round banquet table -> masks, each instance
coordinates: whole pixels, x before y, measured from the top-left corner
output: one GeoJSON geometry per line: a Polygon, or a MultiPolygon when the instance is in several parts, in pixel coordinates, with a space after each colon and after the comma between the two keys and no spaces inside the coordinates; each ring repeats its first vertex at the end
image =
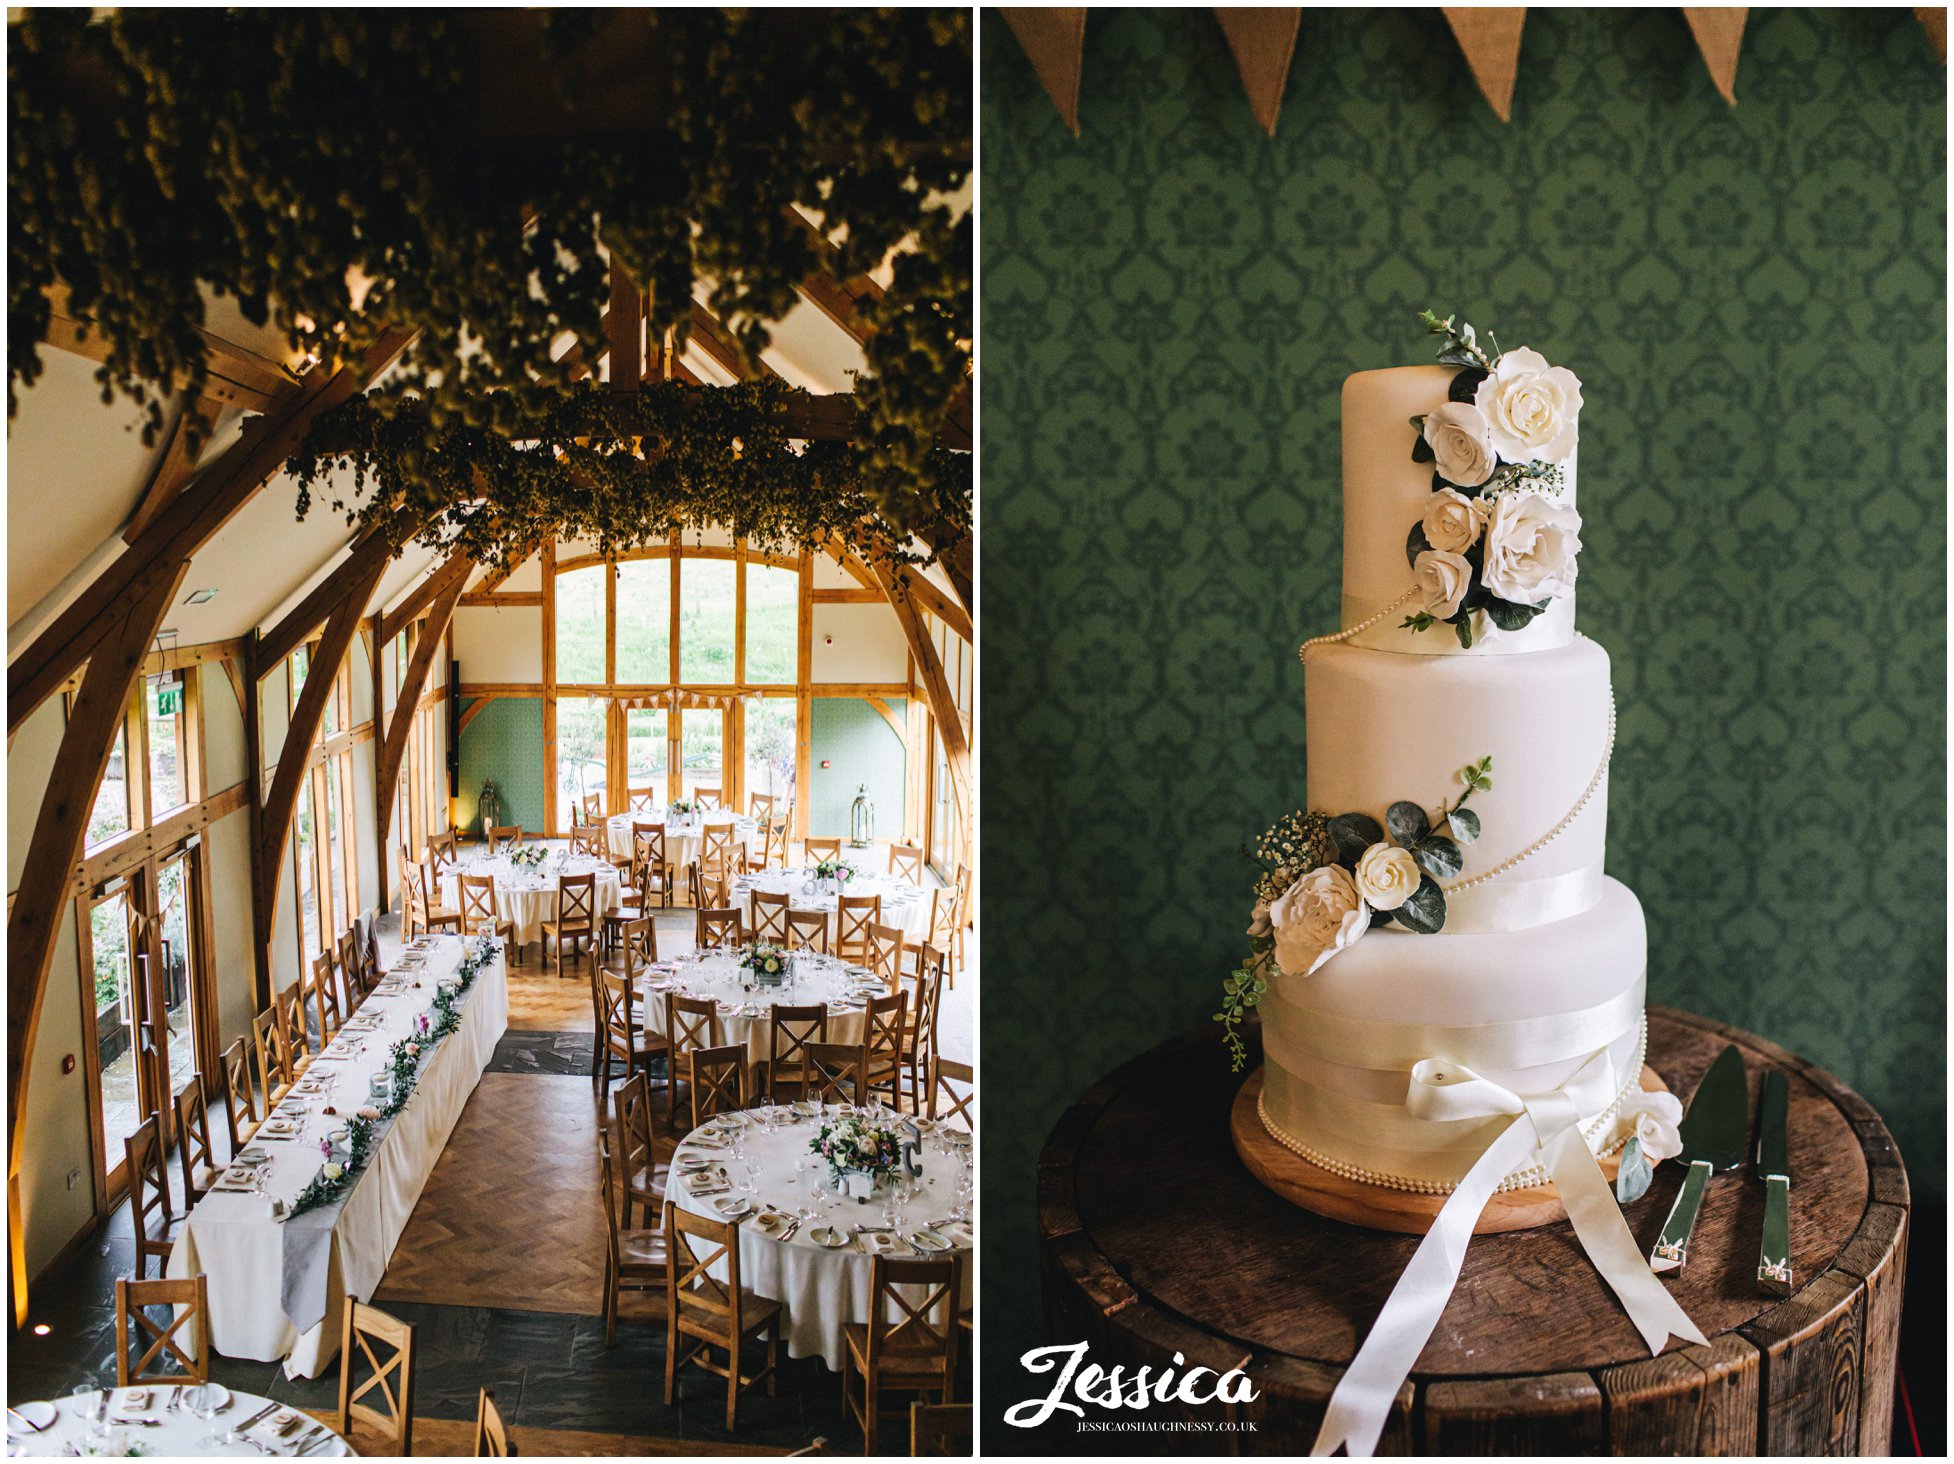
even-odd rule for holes
{"type": "Polygon", "coordinates": [[[702,856],[704,831],[707,825],[732,825],[734,842],[750,854],[760,853],[764,844],[757,820],[724,810],[681,816],[668,816],[665,809],[661,808],[612,816],[607,821],[607,839],[613,858],[624,859],[632,855],[633,821],[663,821],[666,831],[666,856],[682,889],[684,867],[702,856]]]}
{"type": "Polygon", "coordinates": [[[833,1190],[825,1162],[810,1151],[823,1120],[785,1107],[744,1110],[741,1149],[710,1144],[712,1123],[693,1133],[677,1148],[669,1193],[681,1210],[719,1220],[715,1201],[746,1201],[755,1208],[738,1227],[742,1288],[781,1303],[789,1357],[821,1356],[832,1371],[843,1367],[843,1326],[868,1320],[872,1255],[864,1246],[886,1245],[892,1257],[911,1258],[921,1253],[904,1238],[924,1230],[941,1235],[960,1264],[959,1308],[968,1312],[972,1303],[970,1263],[974,1234],[969,1218],[973,1147],[968,1134],[923,1121],[922,1175],[903,1207],[900,1232],[877,1238],[854,1233],[855,1226],[887,1226],[884,1188],[869,1202],[858,1202],[833,1190]],[[727,1177],[717,1182],[709,1169],[705,1189],[726,1184],[720,1193],[693,1194],[694,1181],[681,1172],[688,1158],[706,1158],[727,1177]],[[849,1238],[838,1249],[825,1248],[811,1237],[830,1224],[849,1238]],[[789,1240],[778,1239],[797,1216],[804,1222],[789,1240]]]}
{"type": "MultiPolygon", "coordinates": [[[[1674,1343],[1653,1359],[1565,1222],[1472,1238],[1457,1288],[1390,1414],[1379,1454],[1883,1455],[1889,1452],[1909,1216],[1908,1177],[1878,1112],[1831,1075],[1769,1041],[1701,1017],[1650,1006],[1648,1062],[1677,1094],[1688,1096],[1726,1043],[1740,1050],[1754,1100],[1767,1069],[1788,1078],[1793,1294],[1765,1296],[1755,1284],[1765,1193],[1746,1166],[1709,1181],[1685,1267],[1664,1279],[1709,1345],[1674,1343]]],[[[1308,1453],[1328,1398],[1409,1261],[1419,1237],[1355,1227],[1310,1214],[1261,1186],[1228,1142],[1230,1111],[1244,1076],[1232,1072],[1213,1023],[1129,1062],[1093,1086],[1057,1123],[1038,1162],[1038,1201],[1047,1343],[1090,1341],[1090,1362],[1131,1367],[1183,1353],[1189,1366],[1244,1367],[1259,1396],[1248,1404],[1154,1405],[1146,1418],[1212,1422],[1226,1413],[1256,1426],[1234,1436],[1245,1453],[1308,1453]]],[[[1647,1194],[1621,1209],[1645,1255],[1678,1194],[1685,1166],[1662,1163],[1647,1194]]],[[[1069,1418],[1060,1425],[1067,1450],[1175,1450],[1181,1434],[1083,1434],[1069,1418]]],[[[1251,1070],[1260,1059],[1258,1031],[1250,1024],[1251,1070]]]]}
{"type": "MultiPolygon", "coordinates": [[[[882,902],[880,923],[902,929],[906,943],[919,943],[928,940],[932,908],[930,892],[888,874],[868,872],[855,863],[857,874],[846,882],[846,892],[852,897],[880,896],[882,902]]],[[[822,912],[830,916],[830,941],[838,937],[832,918],[837,909],[838,897],[830,893],[808,893],[805,888],[814,878],[807,869],[776,869],[738,878],[733,884],[734,898],[743,915],[750,917],[750,894],[757,891],[775,895],[786,893],[790,898],[790,910],[822,912]]],[[[843,861],[850,864],[849,851],[844,848],[843,861]]]]}
{"type": "Polygon", "coordinates": [[[639,985],[645,997],[645,1024],[650,1031],[664,1031],[668,995],[714,1000],[719,1005],[717,1043],[745,1045],[750,1065],[768,1060],[769,1016],[773,1005],[825,1005],[828,1009],[827,1042],[857,1044],[865,1038],[865,996],[886,992],[886,984],[862,969],[812,951],[791,953],[788,980],[778,987],[759,986],[738,963],[737,955],[723,952],[692,953],[648,968],[639,985]]]}
{"type": "Polygon", "coordinates": [[[512,865],[506,855],[481,856],[441,873],[442,900],[450,909],[461,910],[458,875],[487,876],[494,878],[496,906],[500,918],[513,922],[516,946],[525,946],[541,938],[541,924],[556,917],[560,879],[563,875],[596,874],[593,924],[601,924],[602,917],[621,903],[618,868],[607,862],[553,852],[549,860],[535,871],[512,865]]]}
{"type": "Polygon", "coordinates": [[[185,1402],[195,1402],[195,1387],[149,1384],[140,1388],[109,1389],[109,1435],[89,1439],[90,1422],[83,1418],[72,1396],[46,1402],[13,1404],[7,1430],[9,1454],[35,1457],[82,1453],[125,1455],[135,1444],[155,1457],[292,1456],[299,1447],[308,1446],[306,1457],[349,1457],[356,1453],[345,1440],[305,1413],[257,1395],[226,1388],[230,1401],[209,1420],[172,1405],[182,1396],[185,1402]],[[222,1437],[267,1408],[274,1409],[234,1442],[222,1437]],[[138,1395],[146,1395],[146,1407],[133,1406],[138,1395]],[[38,1432],[23,1425],[22,1418],[41,1426],[38,1432]],[[135,1419],[154,1420],[152,1424],[135,1423],[135,1419]]]}

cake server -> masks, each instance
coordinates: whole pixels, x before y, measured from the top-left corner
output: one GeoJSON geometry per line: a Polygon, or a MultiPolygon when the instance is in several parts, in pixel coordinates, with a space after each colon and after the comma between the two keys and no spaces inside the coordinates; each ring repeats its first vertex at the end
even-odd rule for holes
{"type": "Polygon", "coordinates": [[[1690,1165],[1683,1186],[1650,1254],[1650,1266],[1657,1274],[1680,1269],[1687,1263],[1689,1240],[1708,1180],[1716,1173],[1737,1168],[1749,1155],[1749,1100],[1743,1062],[1737,1047],[1729,1044],[1718,1055],[1696,1089],[1679,1127],[1683,1148],[1679,1157],[1690,1165]]]}
{"type": "Polygon", "coordinates": [[[1766,1185],[1766,1204],[1757,1280],[1761,1291],[1769,1295],[1788,1296],[1793,1288],[1793,1272],[1790,1260],[1788,1225],[1789,1172],[1787,1130],[1788,1084],[1782,1072],[1774,1070],[1765,1075],[1760,1101],[1759,1128],[1755,1173],[1766,1185]]]}

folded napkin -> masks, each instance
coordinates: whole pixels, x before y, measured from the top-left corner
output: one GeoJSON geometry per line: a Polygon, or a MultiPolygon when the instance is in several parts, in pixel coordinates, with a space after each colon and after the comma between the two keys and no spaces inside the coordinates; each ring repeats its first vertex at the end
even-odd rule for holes
{"type": "Polygon", "coordinates": [[[716,1134],[701,1133],[688,1138],[685,1142],[688,1147],[715,1150],[722,1150],[728,1147],[727,1142],[716,1134]]]}
{"type": "Polygon", "coordinates": [[[904,1248],[896,1236],[890,1233],[882,1232],[864,1231],[857,1237],[860,1247],[864,1253],[871,1255],[900,1253],[904,1248]]]}
{"type": "Polygon", "coordinates": [[[690,1177],[685,1180],[688,1193],[697,1198],[701,1198],[728,1193],[731,1187],[725,1178],[710,1170],[699,1175],[690,1177]]]}

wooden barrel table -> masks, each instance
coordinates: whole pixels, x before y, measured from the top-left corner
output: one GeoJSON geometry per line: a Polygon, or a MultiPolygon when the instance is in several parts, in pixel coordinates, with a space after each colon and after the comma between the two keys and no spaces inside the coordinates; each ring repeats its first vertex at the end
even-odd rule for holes
{"type": "MultiPolygon", "coordinates": [[[[1797,1289],[1787,1299],[1763,1296],[1755,1284],[1764,1190],[1744,1168],[1711,1181],[1683,1271],[1666,1283],[1710,1341],[1652,1357],[1565,1223],[1473,1238],[1457,1288],[1398,1400],[1378,1450],[1388,1454],[1885,1455],[1889,1450],[1909,1208],[1906,1172],[1884,1123],[1867,1102],[1822,1070],[1765,1040],[1697,1016],[1650,1007],[1649,1064],[1686,1097],[1726,1042],[1740,1047],[1754,1099],[1765,1070],[1782,1069],[1790,1085],[1791,1239],[1797,1289]]],[[[1308,1453],[1329,1395],[1410,1259],[1417,1237],[1354,1227],[1301,1210],[1255,1181],[1229,1140],[1230,1109],[1239,1086],[1212,1025],[1127,1063],[1083,1095],[1057,1124],[1040,1158],[1039,1207],[1047,1342],[1089,1344],[1086,1360],[1104,1367],[1244,1369],[1258,1396],[1250,1403],[1155,1404],[1145,1410],[1086,1415],[1166,1430],[1077,1432],[1065,1451],[1308,1453]]],[[[1623,1213],[1646,1253],[1680,1188],[1683,1166],[1659,1165],[1652,1190],[1623,1213]]]]}

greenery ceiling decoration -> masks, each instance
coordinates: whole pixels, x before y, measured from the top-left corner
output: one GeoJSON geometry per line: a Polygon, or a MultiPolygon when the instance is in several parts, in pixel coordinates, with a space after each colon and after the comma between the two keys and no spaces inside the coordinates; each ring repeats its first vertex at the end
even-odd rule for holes
{"type": "Polygon", "coordinates": [[[761,380],[706,390],[671,381],[621,395],[591,384],[563,393],[535,387],[498,392],[485,404],[481,425],[456,424],[430,429],[415,411],[387,412],[376,402],[356,397],[313,432],[314,452],[293,458],[303,517],[317,493],[353,522],[400,540],[404,522],[425,538],[465,549],[477,562],[507,565],[547,537],[588,540],[607,555],[709,525],[721,525],[759,550],[785,552],[835,535],[871,557],[916,562],[930,554],[904,547],[911,532],[926,546],[952,544],[970,529],[971,457],[934,449],[900,526],[890,520],[863,484],[852,443],[813,440],[798,449],[789,436],[788,407],[799,394],[778,381],[761,380]],[[504,422],[523,422],[519,443],[504,422]]]}
{"type": "MultiPolygon", "coordinates": [[[[824,447],[753,516],[765,526],[836,515],[790,499],[828,493],[902,531],[968,513],[968,475],[946,483],[936,434],[969,369],[972,223],[940,203],[965,185],[971,161],[971,48],[967,12],[957,9],[458,11],[303,9],[221,11],[32,9],[10,20],[9,412],[39,373],[50,286],[65,284],[72,313],[92,319],[104,342],[103,391],[143,402],[152,442],[172,400],[204,385],[203,289],[235,297],[241,310],[329,368],[356,357],[389,324],[421,331],[399,367],[333,430],[382,443],[368,476],[409,496],[457,486],[460,455],[474,452],[497,512],[442,524],[487,550],[490,520],[526,527],[550,516],[540,499],[569,481],[536,468],[530,419],[484,406],[499,392],[522,391],[525,403],[585,396],[562,353],[567,332],[586,363],[601,353],[610,279],[600,240],[648,295],[651,329],[686,335],[695,279],[708,285],[707,304],[754,359],[805,278],[824,269],[842,281],[869,271],[906,240],[887,293],[859,301],[869,371],[856,388],[861,422],[847,445],[824,447]],[[829,250],[787,210],[790,201],[817,209],[840,243],[829,250]]],[[[598,502],[566,500],[559,512],[615,543],[787,466],[765,426],[766,393],[732,393],[725,409],[666,421],[664,463],[639,467],[636,487],[671,491],[663,504],[607,511],[601,496],[631,487],[609,450],[576,465],[603,478],[598,502]],[[677,482],[679,464],[701,469],[713,455],[698,435],[708,420],[741,432],[747,453],[701,486],[677,482]]]]}

